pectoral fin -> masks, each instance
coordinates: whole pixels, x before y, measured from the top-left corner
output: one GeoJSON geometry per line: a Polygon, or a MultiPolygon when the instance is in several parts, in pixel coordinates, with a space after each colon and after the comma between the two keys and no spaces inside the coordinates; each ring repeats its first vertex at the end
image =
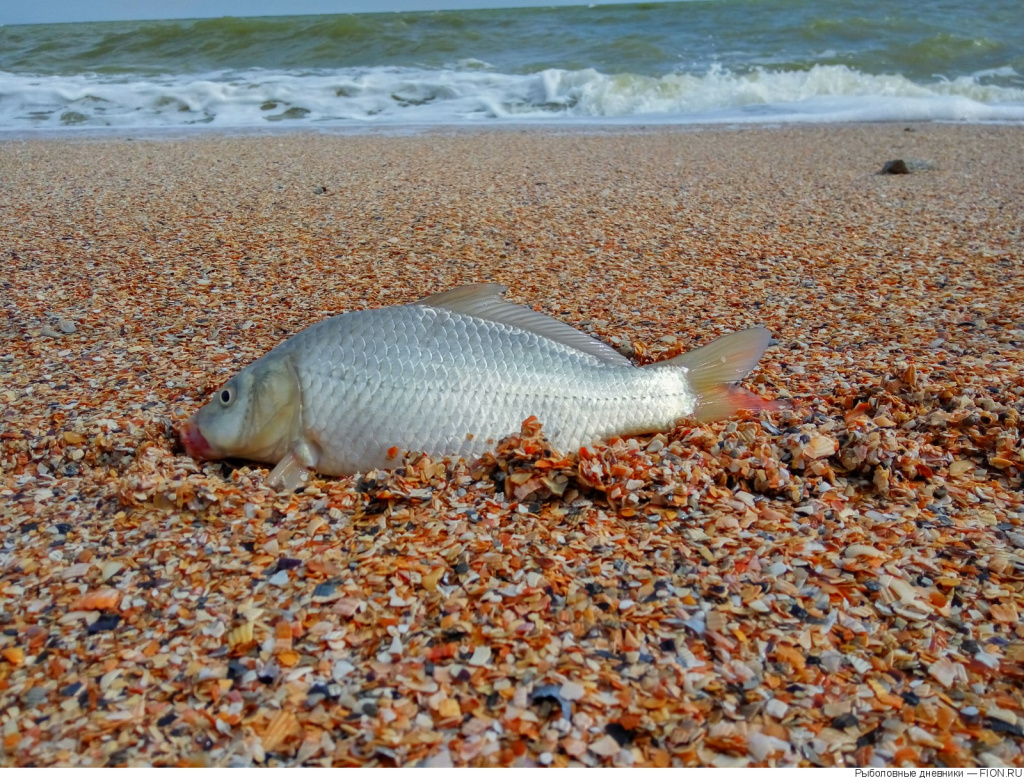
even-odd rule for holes
{"type": "Polygon", "coordinates": [[[315,445],[302,439],[297,445],[282,458],[268,476],[267,482],[268,486],[285,491],[293,491],[305,485],[310,479],[319,459],[318,450],[315,445]]]}
{"type": "Polygon", "coordinates": [[[267,486],[284,491],[293,491],[305,485],[311,477],[311,472],[300,460],[294,452],[288,452],[268,475],[267,486]]]}

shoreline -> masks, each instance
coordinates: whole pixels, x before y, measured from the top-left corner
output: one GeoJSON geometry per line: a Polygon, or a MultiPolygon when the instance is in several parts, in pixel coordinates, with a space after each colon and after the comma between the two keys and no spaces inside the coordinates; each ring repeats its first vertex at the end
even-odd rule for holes
{"type": "Polygon", "coordinates": [[[577,134],[584,135],[710,132],[765,131],[805,128],[882,127],[894,126],[922,128],[931,126],[969,128],[1002,127],[1024,127],[1022,121],[1006,120],[977,121],[969,120],[888,120],[781,120],[682,122],[652,115],[579,121],[543,120],[494,120],[487,122],[418,123],[314,125],[213,127],[202,125],[187,127],[95,127],[48,129],[0,129],[0,143],[37,140],[61,142],[90,141],[204,140],[218,138],[253,138],[286,136],[337,137],[417,137],[435,134],[443,136],[472,135],[481,133],[532,132],[555,135],[577,134]]]}
{"type": "Polygon", "coordinates": [[[1024,516],[1024,378],[1024,126],[898,123],[593,132],[490,128],[404,135],[292,133],[178,138],[0,140],[0,237],[5,248],[0,349],[0,764],[84,766],[417,765],[794,766],[1023,766],[1024,516]],[[539,431],[528,427],[479,464],[409,459],[403,472],[316,479],[300,494],[279,494],[264,486],[269,468],[246,462],[196,463],[184,454],[172,430],[237,370],[295,332],[336,312],[403,303],[474,280],[507,284],[509,295],[631,353],[638,363],[660,360],[751,324],[765,324],[775,338],[746,386],[767,399],[790,398],[791,410],[607,443],[551,466],[531,454],[539,431]],[[902,157],[912,174],[880,175],[883,163],[902,157]],[[560,498],[541,484],[553,473],[568,485],[560,498]]]}

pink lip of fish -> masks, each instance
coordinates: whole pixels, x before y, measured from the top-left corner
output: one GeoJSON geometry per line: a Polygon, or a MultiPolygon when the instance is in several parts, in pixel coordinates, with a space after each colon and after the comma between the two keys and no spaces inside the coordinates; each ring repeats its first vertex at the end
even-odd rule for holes
{"type": "Polygon", "coordinates": [[[212,448],[192,419],[189,419],[181,425],[179,432],[180,438],[188,455],[198,460],[203,460],[216,458],[213,454],[212,448]]]}

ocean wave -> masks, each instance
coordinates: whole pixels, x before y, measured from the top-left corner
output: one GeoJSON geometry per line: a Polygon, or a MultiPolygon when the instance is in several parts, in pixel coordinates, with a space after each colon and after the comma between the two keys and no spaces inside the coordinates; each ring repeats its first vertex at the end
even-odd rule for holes
{"type": "Polygon", "coordinates": [[[477,59],[440,69],[381,67],[296,72],[261,69],[216,72],[198,76],[95,74],[36,76],[0,72],[0,129],[15,130],[75,128],[161,128],[203,125],[226,128],[252,128],[271,124],[305,126],[396,124],[453,124],[511,121],[558,120],[564,122],[627,120],[682,123],[771,121],[910,120],[1024,121],[1024,89],[1004,84],[1021,79],[1012,69],[999,69],[1000,84],[991,83],[993,71],[921,83],[899,75],[871,75],[843,65],[821,65],[793,70],[758,68],[739,73],[715,66],[701,74],[677,73],[660,76],[603,73],[593,69],[547,69],[531,74],[505,74],[477,59]]]}

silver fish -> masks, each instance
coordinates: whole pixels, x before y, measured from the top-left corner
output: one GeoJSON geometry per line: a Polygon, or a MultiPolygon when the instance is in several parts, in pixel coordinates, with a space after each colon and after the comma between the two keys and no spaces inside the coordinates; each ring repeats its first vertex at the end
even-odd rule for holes
{"type": "Polygon", "coordinates": [[[347,313],[318,322],[282,343],[231,378],[179,430],[186,451],[198,460],[234,457],[275,464],[268,483],[291,490],[307,482],[311,471],[338,476],[399,465],[404,451],[478,458],[501,438],[518,431],[523,420],[537,415],[551,444],[565,452],[614,435],[627,436],[667,429],[687,415],[704,422],[726,417],[743,408],[764,409],[772,404],[736,386],[758,363],[771,336],[760,326],[726,335],[697,350],[641,368],[604,343],[546,315],[502,299],[507,287],[491,283],[464,286],[405,305],[347,313]]]}

